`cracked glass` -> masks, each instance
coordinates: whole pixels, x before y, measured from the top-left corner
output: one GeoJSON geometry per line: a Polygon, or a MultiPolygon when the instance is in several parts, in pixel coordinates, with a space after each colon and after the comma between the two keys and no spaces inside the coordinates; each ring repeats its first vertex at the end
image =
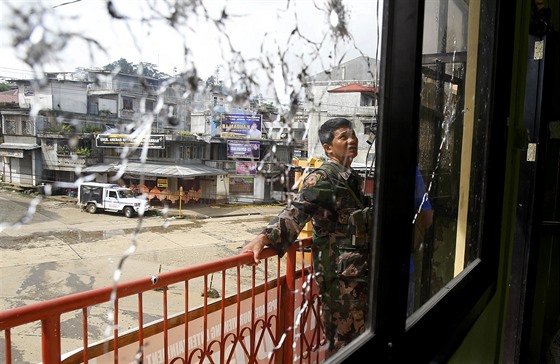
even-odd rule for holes
{"type": "Polygon", "coordinates": [[[481,220],[484,213],[485,158],[488,131],[489,105],[488,80],[491,73],[490,57],[480,56],[492,54],[492,41],[481,19],[485,18],[488,4],[483,1],[443,1],[427,1],[425,9],[424,22],[420,111],[416,179],[414,229],[408,297],[408,316],[414,313],[423,314],[421,308],[438,297],[451,285],[467,273],[480,259],[481,220]]]}
{"type": "MultiPolygon", "coordinates": [[[[123,1],[2,1],[2,56],[0,82],[8,99],[2,106],[1,193],[2,312],[94,290],[106,299],[85,308],[60,312],[59,324],[47,320],[17,326],[0,334],[4,342],[0,354],[17,362],[38,362],[49,357],[41,349],[40,331],[60,332],[61,349],[50,354],[70,362],[113,360],[117,354],[119,362],[209,361],[222,362],[274,361],[289,356],[324,362],[326,349],[320,306],[308,249],[302,246],[294,256],[297,288],[283,286],[290,258],[271,258],[256,268],[247,265],[215,266],[210,273],[201,268],[208,264],[236,258],[244,244],[261,231],[270,219],[293,200],[303,178],[326,160],[318,134],[319,125],[336,116],[351,120],[360,147],[351,167],[364,178],[363,193],[373,194],[374,131],[377,120],[377,105],[381,3],[373,0],[349,1],[123,1]],[[293,316],[282,316],[287,297],[292,300],[293,316]],[[186,281],[176,281],[177,271],[193,277],[186,281]]],[[[372,321],[352,310],[353,314],[332,314],[341,338],[351,329],[359,333],[370,330],[372,321]]]]}

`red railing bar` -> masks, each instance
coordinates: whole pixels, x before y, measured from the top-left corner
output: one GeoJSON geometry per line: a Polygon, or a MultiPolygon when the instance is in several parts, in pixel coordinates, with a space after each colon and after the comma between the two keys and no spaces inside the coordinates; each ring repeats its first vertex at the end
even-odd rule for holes
{"type": "Polygon", "coordinates": [[[139,317],[138,338],[139,348],[141,349],[140,356],[140,362],[144,362],[144,348],[143,350],[144,342],[144,335],[143,308],[143,294],[139,292],[138,297],[138,313],[139,317]]]}
{"type": "Polygon", "coordinates": [[[42,358],[44,364],[59,363],[61,355],[61,347],[60,324],[60,315],[53,315],[48,318],[41,320],[42,324],[42,358]]]}
{"type": "MultiPolygon", "coordinates": [[[[42,324],[42,357],[45,364],[60,362],[61,351],[60,314],[79,309],[83,311],[84,321],[83,320],[84,363],[87,363],[88,352],[87,323],[87,306],[113,301],[114,307],[113,347],[115,364],[118,362],[119,333],[118,322],[118,299],[136,294],[139,296],[139,344],[143,346],[143,321],[142,292],[164,287],[164,317],[165,345],[167,349],[167,286],[176,283],[185,282],[185,321],[188,322],[188,295],[189,279],[203,276],[206,288],[209,275],[222,268],[222,297],[225,293],[225,269],[237,267],[237,342],[243,344],[240,339],[240,293],[241,280],[240,267],[253,263],[253,255],[248,253],[161,274],[155,283],[148,277],[112,286],[74,294],[22,307],[0,312],[0,330],[6,331],[6,345],[5,358],[9,364],[11,360],[11,351],[10,328],[40,320],[42,324]]],[[[285,325],[281,333],[284,333],[282,355],[276,355],[276,361],[292,360],[293,356],[292,344],[294,333],[294,298],[296,270],[295,257],[297,246],[287,252],[285,288],[282,284],[280,263],[277,267],[277,308],[285,318],[279,321],[277,326],[285,325]]],[[[252,312],[255,313],[256,267],[252,266],[251,301],[252,312]]],[[[268,287],[268,265],[266,259],[275,255],[274,250],[270,249],[265,251],[261,258],[265,259],[265,292],[268,287]]],[[[254,338],[250,344],[249,360],[256,360],[257,356],[254,338]]],[[[251,317],[252,335],[256,334],[254,313],[251,317]]],[[[207,346],[207,322],[204,321],[204,345],[207,346]]],[[[204,315],[207,315],[207,291],[205,288],[204,301],[204,315]]],[[[310,244],[311,238],[302,239],[299,248],[310,244]]],[[[185,362],[188,358],[188,342],[186,342],[185,362]]],[[[222,317],[224,313],[225,300],[222,298],[222,317]]],[[[188,325],[185,325],[185,337],[188,337],[188,325]]],[[[222,319],[222,339],[224,327],[225,318],[222,319]]],[[[277,334],[276,346],[281,336],[277,334]]],[[[165,353],[167,363],[168,352],[166,348],[165,353]]],[[[222,343],[223,350],[225,354],[225,343],[222,343]]],[[[266,315],[268,307],[264,307],[266,315]]],[[[277,257],[279,263],[281,258],[277,257]]]]}
{"type": "MultiPolygon", "coordinates": [[[[300,293],[302,297],[302,302],[300,306],[300,322],[298,323],[299,341],[300,348],[301,352],[299,362],[303,364],[304,356],[305,358],[304,351],[308,348],[304,344],[306,343],[305,336],[305,323],[307,319],[307,314],[303,310],[306,304],[308,309],[310,309],[310,303],[307,299],[306,295],[309,288],[306,281],[306,275],[302,273],[302,287],[300,293]]],[[[303,249],[295,253],[300,255],[300,268],[304,273],[305,269],[305,254],[303,249]]]]}
{"type": "MultiPolygon", "coordinates": [[[[208,317],[208,313],[207,309],[208,305],[208,276],[206,275],[205,274],[203,282],[204,286],[203,290],[204,298],[203,312],[203,317],[208,317]]],[[[205,353],[208,347],[207,336],[208,329],[207,325],[207,321],[205,318],[203,321],[203,347],[205,351],[205,353]]]]}
{"type": "Polygon", "coordinates": [[[189,294],[189,282],[187,279],[185,282],[185,310],[184,308],[185,323],[184,328],[185,326],[185,352],[184,363],[188,363],[187,362],[189,355],[189,345],[188,341],[189,333],[189,327],[188,323],[189,321],[188,316],[189,312],[188,308],[189,294]]]}
{"type": "Polygon", "coordinates": [[[251,289],[251,322],[251,333],[253,334],[253,338],[250,342],[249,348],[250,354],[249,359],[249,363],[256,362],[255,345],[255,341],[254,337],[256,332],[255,321],[255,309],[256,277],[256,266],[253,266],[252,272],[253,272],[252,276],[251,289]]]}
{"type": "Polygon", "coordinates": [[[226,305],[225,301],[226,279],[226,270],[222,270],[221,299],[221,307],[220,320],[221,324],[220,331],[221,342],[220,353],[220,363],[225,363],[225,352],[226,348],[225,337],[225,313],[226,305]]]}
{"type": "MultiPolygon", "coordinates": [[[[69,311],[80,310],[84,307],[109,302],[114,289],[113,285],[106,287],[73,294],[58,298],[0,312],[0,331],[31,322],[45,319],[52,315],[58,315],[69,311]]],[[[219,260],[164,273],[158,275],[158,281],[154,284],[151,277],[142,278],[128,282],[117,285],[116,298],[126,297],[187,280],[203,276],[220,269],[252,263],[252,256],[248,253],[219,260]]],[[[269,251],[265,257],[273,256],[275,252],[269,251]]]]}
{"type": "Polygon", "coordinates": [[[5,352],[6,364],[11,364],[12,360],[11,347],[11,333],[10,329],[6,329],[5,331],[4,329],[5,335],[5,352]]]}
{"type": "MultiPolygon", "coordinates": [[[[279,341],[283,332],[279,331],[284,327],[282,327],[283,315],[283,310],[281,310],[281,301],[283,293],[283,289],[284,287],[282,283],[281,274],[281,270],[280,259],[278,256],[277,259],[276,285],[277,289],[276,291],[277,297],[277,312],[280,312],[277,316],[278,321],[276,327],[277,327],[276,336],[276,341],[274,342],[275,348],[279,343],[279,341]],[[282,320],[279,318],[282,317],[282,320]]],[[[283,354],[281,350],[275,350],[275,363],[282,364],[283,354]]]]}
{"type": "MultiPolygon", "coordinates": [[[[236,305],[236,336],[235,336],[238,341],[241,333],[240,325],[241,303],[241,293],[240,289],[241,283],[241,267],[237,265],[237,284],[236,305]]],[[[254,270],[254,266],[251,271],[253,272],[254,270]]]]}
{"type": "MultiPolygon", "coordinates": [[[[168,330],[168,295],[167,297],[168,288],[166,285],[163,289],[163,327],[164,349],[164,363],[168,363],[169,362],[168,357],[168,349],[167,349],[169,345],[168,330]]],[[[188,322],[185,323],[188,325],[188,322]]]]}
{"type": "Polygon", "coordinates": [[[294,334],[294,320],[295,298],[294,291],[295,293],[295,275],[296,263],[295,259],[296,249],[289,249],[286,253],[287,257],[286,262],[286,289],[282,289],[284,293],[282,302],[286,304],[284,319],[284,329],[285,337],[283,345],[284,363],[293,363],[293,353],[292,346],[294,334]]]}
{"type": "Polygon", "coordinates": [[[114,305],[113,314],[113,339],[114,345],[113,343],[114,363],[118,364],[118,348],[119,350],[118,341],[118,330],[119,332],[118,323],[118,299],[115,298],[113,305],[114,305]]]}
{"type": "Polygon", "coordinates": [[[87,352],[88,344],[88,309],[89,308],[85,307],[82,310],[82,337],[83,349],[84,347],[82,358],[83,358],[83,362],[84,364],[88,364],[88,350],[87,352]]]}

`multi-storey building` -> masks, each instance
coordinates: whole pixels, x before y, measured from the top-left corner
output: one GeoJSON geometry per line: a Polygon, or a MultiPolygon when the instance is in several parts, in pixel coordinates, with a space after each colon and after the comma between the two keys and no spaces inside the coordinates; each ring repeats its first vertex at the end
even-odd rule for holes
{"type": "Polygon", "coordinates": [[[321,124],[332,117],[343,117],[352,121],[359,140],[359,153],[353,164],[358,168],[362,167],[373,158],[374,152],[370,149],[371,143],[370,135],[377,122],[377,75],[378,60],[366,56],[362,56],[343,63],[330,69],[317,74],[309,79],[307,93],[307,98],[304,108],[309,114],[308,124],[309,128],[308,155],[319,157],[324,156],[323,149],[318,139],[318,129],[321,124]]]}
{"type": "Polygon", "coordinates": [[[375,62],[366,57],[361,57],[314,76],[309,83],[308,94],[313,96],[289,121],[275,106],[253,98],[242,105],[233,104],[233,99],[220,84],[206,85],[203,92],[191,92],[180,83],[180,78],[164,80],[99,70],[47,74],[40,88],[28,80],[17,80],[19,107],[2,111],[4,142],[0,147],[3,158],[3,178],[6,182],[30,186],[52,183],[57,192],[69,192],[78,178],[87,178],[102,182],[113,181],[147,194],[151,204],[176,204],[182,196],[183,202],[254,202],[286,199],[285,192],[293,186],[292,162],[294,158],[323,157],[323,152],[317,139],[317,130],[320,124],[329,118],[339,116],[351,119],[361,140],[361,150],[355,167],[364,167],[369,150],[366,141],[376,114],[375,62]],[[258,118],[260,137],[251,137],[243,131],[238,135],[228,132],[232,126],[228,121],[241,122],[244,129],[252,118],[258,118]],[[251,153],[241,154],[232,152],[232,148],[244,148],[251,153]]]}
{"type": "MultiPolygon", "coordinates": [[[[0,157],[0,170],[2,174],[2,181],[18,185],[29,186],[35,186],[41,181],[42,161],[39,143],[37,137],[37,125],[31,121],[27,112],[22,112],[19,108],[19,89],[13,89],[2,93],[2,108],[0,111],[2,115],[1,132],[0,157]]],[[[37,121],[40,125],[41,118],[37,121]]]]}
{"type": "Polygon", "coordinates": [[[225,115],[254,115],[258,110],[258,103],[252,103],[250,108],[241,108],[233,105],[221,87],[213,87],[202,95],[184,97],[187,92],[177,83],[130,75],[91,70],[92,71],[64,74],[47,74],[43,85],[38,88],[29,80],[13,80],[18,86],[19,108],[1,111],[5,141],[0,146],[4,156],[4,180],[11,183],[33,186],[52,183],[56,187],[71,188],[78,177],[93,178],[98,181],[114,181],[148,194],[151,203],[176,203],[182,194],[184,202],[198,201],[217,202],[251,202],[285,198],[284,193],[275,193],[273,186],[274,176],[286,170],[282,166],[292,162],[294,144],[301,152],[305,143],[284,140],[267,131],[268,120],[276,118],[270,108],[264,108],[260,118],[263,137],[251,142],[260,149],[259,155],[246,158],[228,153],[228,138],[222,138],[221,118],[225,115]],[[248,173],[239,166],[251,162],[252,172],[248,173]],[[144,151],[144,142],[150,136],[144,151]]]}

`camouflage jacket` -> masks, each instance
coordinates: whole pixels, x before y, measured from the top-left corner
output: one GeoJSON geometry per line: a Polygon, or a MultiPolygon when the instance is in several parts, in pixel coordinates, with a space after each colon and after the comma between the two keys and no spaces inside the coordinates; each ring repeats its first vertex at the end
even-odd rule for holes
{"type": "Polygon", "coordinates": [[[347,170],[337,163],[330,161],[310,173],[304,180],[302,187],[291,203],[276,217],[270,222],[263,232],[267,235],[272,242],[270,246],[274,248],[280,256],[295,242],[300,232],[308,221],[312,219],[313,229],[313,250],[314,266],[316,271],[326,275],[327,280],[342,276],[366,278],[367,274],[367,254],[369,248],[366,223],[367,219],[357,218],[356,211],[361,211],[365,204],[364,197],[361,191],[362,180],[357,172],[347,170]],[[353,196],[349,189],[355,192],[353,196]]]}
{"type": "Polygon", "coordinates": [[[294,199],[263,231],[271,241],[271,245],[281,257],[296,240],[300,232],[307,222],[312,219],[313,227],[312,247],[314,278],[318,287],[322,304],[321,320],[328,343],[327,356],[346,345],[365,330],[368,313],[368,282],[369,242],[367,232],[371,230],[370,219],[371,214],[367,209],[364,213],[364,200],[361,190],[361,177],[354,171],[348,172],[341,165],[329,161],[305,177],[301,190],[294,199]]]}

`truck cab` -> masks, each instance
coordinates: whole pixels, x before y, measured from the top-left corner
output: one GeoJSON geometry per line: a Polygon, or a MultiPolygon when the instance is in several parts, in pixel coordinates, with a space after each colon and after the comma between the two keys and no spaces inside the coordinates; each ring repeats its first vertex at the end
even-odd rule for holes
{"type": "Polygon", "coordinates": [[[104,183],[88,182],[80,185],[78,191],[78,202],[81,208],[86,211],[93,214],[99,210],[113,212],[122,213],[128,218],[138,215],[141,209],[145,211],[149,211],[149,205],[145,199],[136,197],[130,189],[114,184],[104,183]]]}

